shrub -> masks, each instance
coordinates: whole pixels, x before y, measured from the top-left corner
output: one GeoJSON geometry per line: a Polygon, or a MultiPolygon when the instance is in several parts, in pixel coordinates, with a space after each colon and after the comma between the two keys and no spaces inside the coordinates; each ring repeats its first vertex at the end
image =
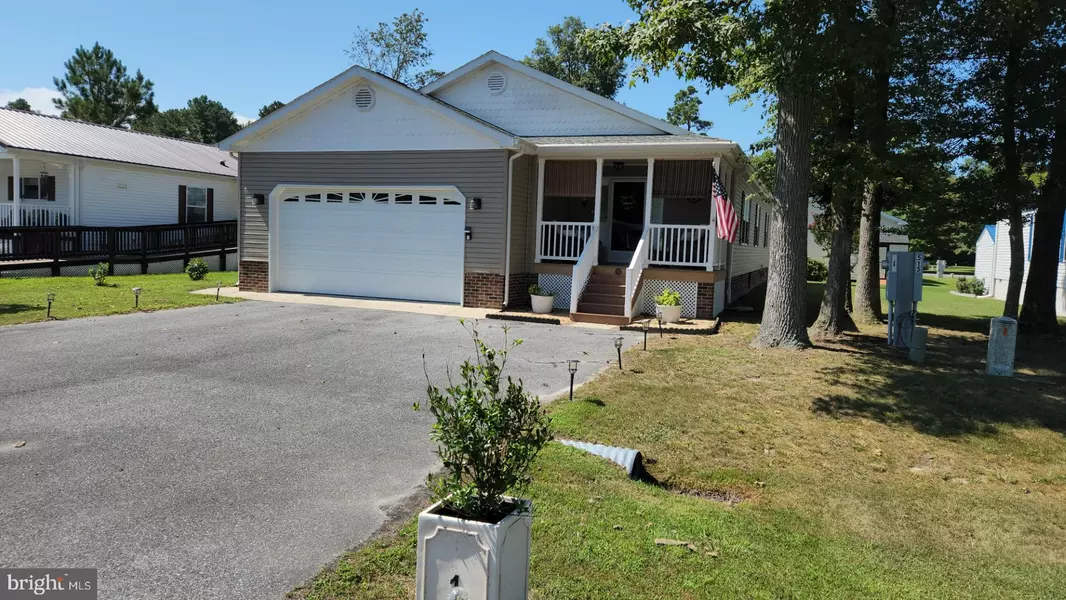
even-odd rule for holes
{"type": "Polygon", "coordinates": [[[970,287],[970,292],[976,296],[984,296],[986,293],[986,288],[983,280],[975,278],[976,279],[971,280],[970,287]]]}
{"type": "Polygon", "coordinates": [[[828,270],[827,265],[823,262],[818,260],[807,258],[807,281],[826,281],[828,276],[828,270]]]}
{"type": "Polygon", "coordinates": [[[553,294],[545,291],[536,283],[533,284],[528,287],[528,293],[532,296],[553,296],[553,294]]]}
{"type": "Polygon", "coordinates": [[[110,268],[110,264],[106,262],[100,262],[88,270],[88,275],[93,279],[96,286],[104,286],[109,275],[110,268]]]}
{"type": "Polygon", "coordinates": [[[971,283],[966,277],[962,277],[956,280],[956,288],[958,292],[967,294],[971,293],[971,283]]]}
{"type": "Polygon", "coordinates": [[[459,369],[460,379],[442,390],[428,382],[427,389],[429,410],[436,419],[431,433],[445,472],[430,485],[436,499],[442,501],[443,507],[462,518],[493,523],[516,508],[503,498],[506,492],[520,490],[529,483],[531,466],[538,453],[552,438],[550,422],[537,397],[525,391],[521,381],[515,382],[509,377],[502,381],[509,350],[521,344],[519,339],[507,342],[508,329],[504,327],[504,349],[492,349],[480,339],[475,323],[470,330],[476,351],[476,362],[465,361],[459,369]]]}
{"type": "Polygon", "coordinates": [[[656,304],[660,306],[681,306],[681,296],[679,292],[674,291],[669,288],[665,288],[660,294],[655,297],[656,304]]]}
{"type": "Polygon", "coordinates": [[[190,260],[185,270],[191,279],[196,281],[204,279],[209,272],[208,264],[203,259],[195,258],[190,260]]]}

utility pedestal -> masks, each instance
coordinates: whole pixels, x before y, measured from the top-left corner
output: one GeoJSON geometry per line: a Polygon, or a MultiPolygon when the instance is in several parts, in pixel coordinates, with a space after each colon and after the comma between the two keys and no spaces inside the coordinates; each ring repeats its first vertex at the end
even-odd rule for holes
{"type": "Polygon", "coordinates": [[[1014,373],[1015,352],[1017,337],[1017,320],[1007,317],[999,317],[991,319],[987,358],[986,374],[990,375],[1012,377],[1014,373]]]}

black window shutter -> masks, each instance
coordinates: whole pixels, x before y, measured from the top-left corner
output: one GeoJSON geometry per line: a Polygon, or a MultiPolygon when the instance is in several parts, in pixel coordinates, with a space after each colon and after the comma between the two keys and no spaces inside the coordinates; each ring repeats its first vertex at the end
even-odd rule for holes
{"type": "Polygon", "coordinates": [[[178,223],[183,225],[186,221],[186,212],[187,190],[186,185],[179,185],[178,194],[178,223]]]}
{"type": "Polygon", "coordinates": [[[56,176],[47,176],[43,178],[43,183],[44,189],[42,195],[44,200],[52,201],[56,200],[56,176]]]}
{"type": "Polygon", "coordinates": [[[207,188],[206,222],[214,222],[214,192],[213,188],[207,188]]]}

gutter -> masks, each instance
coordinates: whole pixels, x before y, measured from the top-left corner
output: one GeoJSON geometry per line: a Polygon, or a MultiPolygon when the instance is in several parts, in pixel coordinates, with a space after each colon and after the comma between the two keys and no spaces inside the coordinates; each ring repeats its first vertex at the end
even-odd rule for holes
{"type": "Polygon", "coordinates": [[[511,219],[513,198],[513,168],[515,159],[525,155],[525,151],[520,151],[509,158],[507,177],[507,198],[505,214],[505,226],[506,230],[505,243],[505,264],[504,269],[505,285],[503,303],[503,307],[506,308],[508,304],[510,283],[510,254],[512,230],[512,223],[511,219]]]}

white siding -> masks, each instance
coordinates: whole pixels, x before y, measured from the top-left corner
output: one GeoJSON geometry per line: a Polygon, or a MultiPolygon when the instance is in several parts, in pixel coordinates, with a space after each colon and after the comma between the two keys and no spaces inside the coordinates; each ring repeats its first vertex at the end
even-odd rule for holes
{"type": "Polygon", "coordinates": [[[276,127],[240,144],[240,152],[271,152],[393,150],[462,150],[500,148],[499,143],[449,118],[445,118],[414,104],[408,99],[373,85],[375,100],[373,108],[363,111],[353,105],[353,95],[357,88],[367,84],[361,79],[345,87],[276,127]]]}
{"type": "MultiPolygon", "coordinates": [[[[48,162],[22,158],[20,162],[20,177],[39,177],[43,172],[56,178],[56,196],[55,205],[69,206],[69,174],[70,164],[48,162]]],[[[9,159],[0,159],[0,200],[7,201],[7,180],[13,173],[13,161],[9,159]]]]}
{"type": "Polygon", "coordinates": [[[578,97],[570,93],[522,74],[496,63],[491,63],[460,80],[436,92],[434,96],[483,120],[521,136],[658,134],[664,133],[656,128],[578,97]],[[507,78],[506,88],[500,94],[494,94],[487,88],[487,76],[494,71],[503,72],[507,78]]]}
{"type": "Polygon", "coordinates": [[[984,281],[986,289],[991,291],[992,276],[993,270],[993,257],[995,249],[995,244],[991,236],[987,230],[983,230],[976,245],[975,274],[975,278],[984,281]]]}
{"type": "Polygon", "coordinates": [[[769,208],[766,204],[754,200],[755,194],[754,190],[733,179],[738,177],[734,171],[730,176],[729,184],[731,197],[735,199],[734,206],[740,220],[744,220],[743,204],[740,191],[744,191],[748,199],[750,215],[749,235],[748,244],[743,243],[738,233],[737,242],[732,246],[732,256],[729,277],[731,278],[768,267],[769,257],[769,248],[763,246],[765,223],[765,215],[769,214],[769,208]],[[758,224],[754,220],[754,206],[758,206],[758,224]],[[754,232],[757,224],[759,233],[757,239],[754,232]]]}
{"type": "Polygon", "coordinates": [[[214,188],[214,220],[219,221],[237,219],[237,183],[235,178],[178,172],[155,168],[97,162],[91,162],[81,169],[81,224],[88,226],[127,226],[178,223],[178,185],[214,188]]]}

